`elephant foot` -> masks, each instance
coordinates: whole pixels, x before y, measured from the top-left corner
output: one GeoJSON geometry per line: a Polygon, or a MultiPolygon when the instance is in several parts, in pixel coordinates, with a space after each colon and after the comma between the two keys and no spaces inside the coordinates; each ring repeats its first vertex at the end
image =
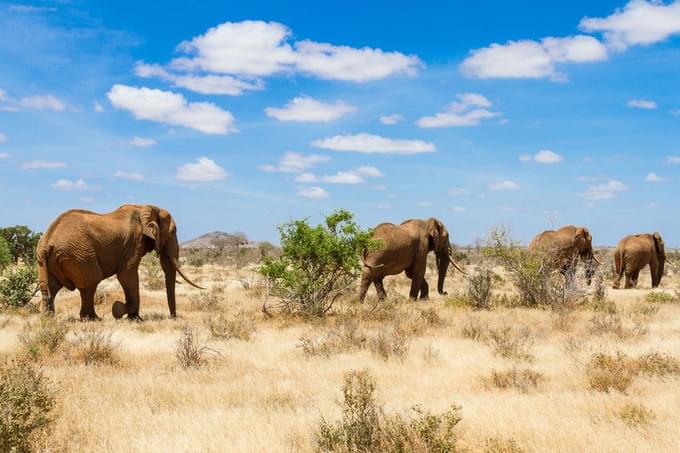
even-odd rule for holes
{"type": "Polygon", "coordinates": [[[112,306],[112,314],[115,319],[121,319],[126,313],[127,315],[127,310],[126,306],[123,302],[117,301],[115,301],[112,306]]]}
{"type": "Polygon", "coordinates": [[[81,321],[85,322],[94,321],[101,321],[101,318],[94,313],[90,313],[92,314],[81,314],[80,317],[81,321]]]}
{"type": "Polygon", "coordinates": [[[128,320],[131,321],[142,323],[144,321],[139,314],[128,314],[128,320]]]}

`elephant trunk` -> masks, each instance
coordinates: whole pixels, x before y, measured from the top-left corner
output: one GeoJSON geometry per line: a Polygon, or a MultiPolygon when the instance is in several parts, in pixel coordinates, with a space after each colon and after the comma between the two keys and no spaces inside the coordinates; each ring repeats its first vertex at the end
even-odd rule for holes
{"type": "Polygon", "coordinates": [[[171,319],[176,317],[176,297],[175,293],[176,277],[177,272],[173,264],[174,258],[163,256],[165,257],[161,257],[161,263],[165,276],[165,281],[167,300],[171,319]]]}
{"type": "Polygon", "coordinates": [[[450,262],[448,254],[442,253],[437,254],[437,265],[438,273],[437,290],[440,295],[445,295],[446,293],[444,290],[444,283],[450,262]]]}

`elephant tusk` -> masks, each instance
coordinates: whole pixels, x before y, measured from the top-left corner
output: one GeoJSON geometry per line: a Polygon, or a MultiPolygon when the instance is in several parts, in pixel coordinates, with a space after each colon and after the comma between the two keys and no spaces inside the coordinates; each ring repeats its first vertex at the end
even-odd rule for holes
{"type": "Polygon", "coordinates": [[[453,259],[450,255],[448,256],[449,260],[454,267],[455,268],[464,275],[467,275],[467,273],[460,267],[458,265],[453,259]]]}
{"type": "Polygon", "coordinates": [[[179,267],[179,265],[176,258],[173,257],[171,260],[174,268],[186,282],[198,289],[204,290],[205,288],[201,287],[194,283],[185,275],[184,274],[179,267]]]}
{"type": "Polygon", "coordinates": [[[672,262],[666,258],[665,260],[667,264],[673,268],[677,268],[677,264],[672,262]]]}
{"type": "Polygon", "coordinates": [[[603,263],[598,260],[594,254],[593,257],[592,257],[595,262],[599,265],[603,265],[603,263]]]}
{"type": "Polygon", "coordinates": [[[370,268],[370,269],[379,268],[384,266],[384,264],[375,265],[371,265],[367,263],[365,257],[366,253],[365,253],[360,256],[362,262],[364,266],[370,268]]]}

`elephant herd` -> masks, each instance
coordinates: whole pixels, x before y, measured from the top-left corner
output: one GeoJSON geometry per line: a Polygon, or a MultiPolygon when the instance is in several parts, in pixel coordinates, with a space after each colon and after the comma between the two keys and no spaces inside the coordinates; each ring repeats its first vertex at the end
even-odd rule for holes
{"type": "MultiPolygon", "coordinates": [[[[39,283],[45,310],[54,314],[54,299],[61,288],[78,289],[81,297],[80,318],[87,320],[99,319],[94,309],[94,298],[98,283],[115,274],[123,289],[126,303],[114,302],[111,313],[117,320],[126,314],[129,319],[139,320],[139,285],[138,268],[143,256],[152,251],[156,252],[165,276],[166,292],[170,316],[176,317],[175,283],[177,274],[194,287],[203,289],[184,275],[179,265],[179,245],[175,221],[167,210],[150,205],[124,205],[111,213],[100,214],[84,210],[70,210],[59,216],[49,227],[38,243],[39,283]]],[[[453,259],[449,232],[440,220],[432,218],[426,220],[410,219],[399,224],[383,223],[373,228],[373,238],[381,242],[381,248],[365,252],[360,258],[363,263],[359,299],[363,302],[370,285],[374,284],[380,301],[386,297],[383,281],[386,276],[404,273],[411,281],[409,296],[413,299],[428,299],[430,287],[425,279],[428,252],[435,252],[438,277],[437,293],[445,295],[444,282],[450,264],[461,273],[465,273],[453,259]]],[[[539,233],[529,244],[529,251],[550,256],[550,262],[564,275],[567,282],[574,280],[576,267],[579,259],[585,263],[587,284],[591,283],[595,265],[600,263],[593,252],[591,235],[587,228],[571,226],[539,233]]],[[[625,275],[625,288],[636,287],[640,270],[649,264],[652,278],[652,288],[660,284],[667,259],[663,241],[659,233],[626,236],[618,243],[614,255],[616,278],[613,288],[619,288],[621,278],[625,275]]]]}

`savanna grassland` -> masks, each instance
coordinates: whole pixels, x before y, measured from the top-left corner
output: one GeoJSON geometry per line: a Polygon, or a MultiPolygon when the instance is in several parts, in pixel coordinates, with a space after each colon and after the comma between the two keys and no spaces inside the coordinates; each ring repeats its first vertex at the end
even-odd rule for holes
{"type": "Polygon", "coordinates": [[[641,274],[639,289],[607,290],[604,298],[597,299],[598,280],[572,304],[556,307],[529,308],[512,305],[514,288],[498,267],[491,308],[476,310],[467,301],[468,278],[450,273],[445,286],[450,294],[442,297],[432,290],[430,301],[408,301],[408,281],[402,276],[385,279],[389,300],[377,304],[373,288],[365,305],[354,304],[352,297],[339,301],[327,318],[310,320],[278,313],[263,314],[262,307],[266,292],[255,269],[208,265],[197,267],[185,265],[185,269],[206,291],[178,285],[178,319],[168,319],[165,294],[152,265],[141,268],[143,324],[111,318],[111,303],[124,297],[115,279],[101,283],[97,308],[103,322],[78,322],[79,294],[64,291],[56,298],[56,319],[42,320],[40,314],[23,309],[0,314],[0,353],[4,359],[24,358],[41,368],[56,396],[51,430],[36,442],[48,451],[275,451],[316,452],[321,419],[332,424],[343,417],[341,388],[348,372],[365,370],[375,383],[375,404],[383,414],[410,414],[414,406],[437,415],[456,405],[460,421],[454,428],[456,450],[476,452],[600,451],[639,452],[677,451],[680,443],[680,302],[674,290],[680,283],[680,276],[670,269],[659,290],[649,290],[649,272],[641,274]]]}

